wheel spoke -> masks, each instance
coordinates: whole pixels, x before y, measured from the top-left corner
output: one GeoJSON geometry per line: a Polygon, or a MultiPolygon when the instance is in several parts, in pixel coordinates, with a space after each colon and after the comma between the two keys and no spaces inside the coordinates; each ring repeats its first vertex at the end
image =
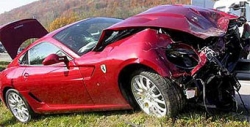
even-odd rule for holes
{"type": "Polygon", "coordinates": [[[23,113],[27,116],[29,115],[28,110],[26,109],[22,111],[24,112],[23,113]]]}
{"type": "MultiPolygon", "coordinates": [[[[166,109],[160,106],[159,106],[156,102],[155,107],[162,111],[165,111],[166,109]]],[[[165,105],[164,106],[165,108],[165,105]]]]}
{"type": "Polygon", "coordinates": [[[22,99],[19,103],[20,105],[25,106],[25,104],[23,100],[22,99]]]}
{"type": "Polygon", "coordinates": [[[24,116],[22,112],[20,110],[20,118],[23,119],[24,119],[24,116]]]}
{"type": "Polygon", "coordinates": [[[20,111],[17,111],[17,116],[20,120],[21,118],[22,120],[21,115],[20,111]]]}
{"type": "Polygon", "coordinates": [[[146,83],[145,85],[143,81],[144,77],[142,76],[140,76],[140,82],[142,86],[143,89],[147,90],[147,88],[146,83]]]}
{"type": "MultiPolygon", "coordinates": [[[[150,83],[151,84],[149,79],[146,78],[146,86],[148,89],[152,89],[150,87],[150,83]]],[[[153,86],[154,86],[154,85],[153,84],[153,86]]]]}
{"type": "Polygon", "coordinates": [[[154,108],[156,112],[155,114],[158,115],[158,113],[161,114],[163,112],[159,110],[161,109],[154,107],[154,108]]]}
{"type": "Polygon", "coordinates": [[[143,90],[142,89],[137,86],[139,85],[134,84],[133,86],[135,91],[138,92],[143,92],[143,90]]]}
{"type": "Polygon", "coordinates": [[[10,108],[11,107],[15,107],[15,104],[9,103],[10,108]]]}
{"type": "Polygon", "coordinates": [[[136,78],[135,81],[138,87],[142,89],[143,87],[139,80],[136,78]]]}
{"type": "Polygon", "coordinates": [[[24,111],[29,110],[24,106],[22,106],[21,110],[24,111]]]}
{"type": "Polygon", "coordinates": [[[138,101],[139,105],[143,105],[144,101],[143,103],[143,98],[139,97],[137,97],[136,100],[138,101]]]}
{"type": "Polygon", "coordinates": [[[151,104],[150,109],[150,111],[152,115],[156,115],[156,116],[160,114],[158,113],[162,113],[161,112],[158,108],[156,108],[155,104],[151,104]]]}
{"type": "Polygon", "coordinates": [[[17,97],[19,104],[24,104],[23,100],[19,97],[17,97]]]}
{"type": "Polygon", "coordinates": [[[159,94],[155,95],[157,94],[152,94],[153,99],[154,98],[157,98],[163,95],[160,94],[159,92],[159,94]]]}
{"type": "Polygon", "coordinates": [[[8,99],[11,103],[15,103],[16,101],[12,95],[10,95],[8,99]]]}
{"type": "Polygon", "coordinates": [[[165,104],[165,102],[164,101],[157,98],[155,98],[154,101],[158,103],[165,104]]]}
{"type": "MultiPolygon", "coordinates": [[[[155,85],[151,85],[153,86],[149,89],[150,92],[154,92],[152,91],[157,88],[156,87],[155,85]]],[[[157,89],[157,91],[158,91],[158,90],[157,89]]]]}
{"type": "Polygon", "coordinates": [[[10,101],[8,102],[14,105],[16,101],[10,98],[8,101],[10,101]]]}
{"type": "Polygon", "coordinates": [[[17,97],[18,95],[17,94],[13,94],[13,97],[16,102],[20,102],[19,101],[17,97]]]}
{"type": "Polygon", "coordinates": [[[137,92],[136,91],[135,96],[140,97],[144,96],[143,95],[141,92],[137,92]]]}
{"type": "Polygon", "coordinates": [[[15,106],[11,108],[15,111],[18,111],[18,108],[15,106]]]}

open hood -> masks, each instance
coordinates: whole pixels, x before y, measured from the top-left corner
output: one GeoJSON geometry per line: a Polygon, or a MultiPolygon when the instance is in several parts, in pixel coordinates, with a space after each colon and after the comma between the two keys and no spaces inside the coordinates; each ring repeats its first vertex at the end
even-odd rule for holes
{"type": "Polygon", "coordinates": [[[211,9],[207,9],[189,5],[162,5],[150,9],[137,15],[133,16],[122,21],[110,27],[103,31],[102,35],[98,44],[100,46],[104,38],[107,31],[113,31],[126,29],[131,28],[145,27],[144,28],[150,27],[165,28],[185,32],[193,35],[199,38],[205,39],[209,37],[212,37],[224,35],[226,33],[228,26],[230,20],[238,18],[237,17],[217,10],[211,9]]]}
{"type": "Polygon", "coordinates": [[[131,17],[108,28],[107,30],[118,30],[131,27],[158,27],[171,29],[186,32],[203,39],[205,39],[212,36],[219,36],[225,34],[227,30],[229,22],[231,19],[235,19],[238,17],[217,10],[211,9],[200,8],[200,7],[188,5],[162,5],[150,9],[137,15],[131,17]]]}
{"type": "Polygon", "coordinates": [[[35,19],[23,19],[25,20],[21,20],[14,22],[1,26],[0,27],[0,40],[8,53],[11,57],[13,60],[16,56],[18,51],[18,49],[23,42],[29,39],[34,38],[40,38],[46,35],[49,32],[35,19]]]}

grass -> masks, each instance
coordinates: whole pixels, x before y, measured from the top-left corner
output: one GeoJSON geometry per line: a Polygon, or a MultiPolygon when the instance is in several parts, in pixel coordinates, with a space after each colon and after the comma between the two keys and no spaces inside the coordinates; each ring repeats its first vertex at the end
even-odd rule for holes
{"type": "MultiPolygon", "coordinates": [[[[243,115],[243,113],[223,113],[211,116],[207,116],[205,113],[205,110],[195,107],[191,107],[187,106],[182,113],[174,118],[164,117],[166,118],[158,118],[152,117],[147,115],[142,112],[136,111],[138,112],[128,111],[117,111],[101,112],[79,113],[64,114],[48,115],[42,115],[35,119],[32,119],[30,123],[24,124],[19,122],[14,118],[9,110],[5,107],[0,100],[0,127],[4,126],[25,127],[43,126],[54,127],[54,126],[61,127],[83,127],[81,126],[88,127],[104,127],[102,126],[111,127],[142,127],[146,126],[151,127],[166,127],[171,126],[169,127],[176,126],[174,127],[192,126],[201,127],[205,126],[210,127],[222,127],[226,126],[230,127],[234,126],[239,127],[249,127],[250,125],[249,121],[250,117],[243,115]]],[[[8,62],[0,62],[0,70],[3,69],[7,66],[8,62]]]]}
{"type": "Polygon", "coordinates": [[[190,126],[201,126],[201,127],[205,126],[212,127],[216,126],[221,127],[227,126],[230,127],[235,126],[242,127],[246,127],[250,126],[250,124],[248,121],[248,117],[238,113],[225,113],[219,114],[212,116],[206,117],[204,110],[196,109],[192,108],[191,110],[187,108],[175,118],[171,118],[167,117],[163,118],[158,118],[152,117],[147,115],[142,112],[124,111],[101,112],[79,113],[64,114],[50,115],[43,115],[37,118],[26,124],[21,123],[17,121],[0,101],[0,126],[8,126],[21,127],[26,126],[30,127],[37,126],[42,126],[55,127],[53,126],[62,127],[68,126],[71,127],[100,127],[106,126],[109,127],[141,127],[145,126],[156,127],[164,127],[173,126],[177,127],[190,126]]]}

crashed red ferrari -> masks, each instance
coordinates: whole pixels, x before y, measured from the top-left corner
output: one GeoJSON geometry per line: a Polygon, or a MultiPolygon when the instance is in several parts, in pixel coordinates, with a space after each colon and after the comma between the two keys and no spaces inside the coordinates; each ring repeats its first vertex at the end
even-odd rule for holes
{"type": "Polygon", "coordinates": [[[199,8],[194,6],[170,5],[161,5],[153,8],[124,20],[104,17],[89,18],[69,25],[52,32],[48,33],[36,19],[26,19],[14,22],[0,27],[0,40],[13,60],[4,71],[1,72],[0,79],[0,95],[1,99],[6,105],[17,119],[22,122],[27,122],[36,114],[87,111],[120,110],[140,108],[144,112],[149,115],[160,117],[167,116],[175,116],[181,111],[187,102],[203,106],[208,111],[212,109],[228,111],[232,111],[236,109],[235,94],[235,90],[240,90],[240,85],[233,74],[232,71],[239,57],[243,45],[237,28],[245,23],[244,19],[215,10],[199,8]],[[40,38],[33,43],[17,55],[18,47],[26,40],[32,38],[40,38]]]}

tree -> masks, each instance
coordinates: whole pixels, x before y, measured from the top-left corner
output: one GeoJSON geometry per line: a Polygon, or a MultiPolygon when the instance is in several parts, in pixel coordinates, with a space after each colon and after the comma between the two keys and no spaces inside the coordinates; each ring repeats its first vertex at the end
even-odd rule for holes
{"type": "Polygon", "coordinates": [[[72,12],[68,12],[63,15],[55,19],[49,26],[49,31],[53,31],[54,30],[62,27],[69,24],[77,21],[78,19],[79,21],[79,18],[76,13],[72,12]]]}

